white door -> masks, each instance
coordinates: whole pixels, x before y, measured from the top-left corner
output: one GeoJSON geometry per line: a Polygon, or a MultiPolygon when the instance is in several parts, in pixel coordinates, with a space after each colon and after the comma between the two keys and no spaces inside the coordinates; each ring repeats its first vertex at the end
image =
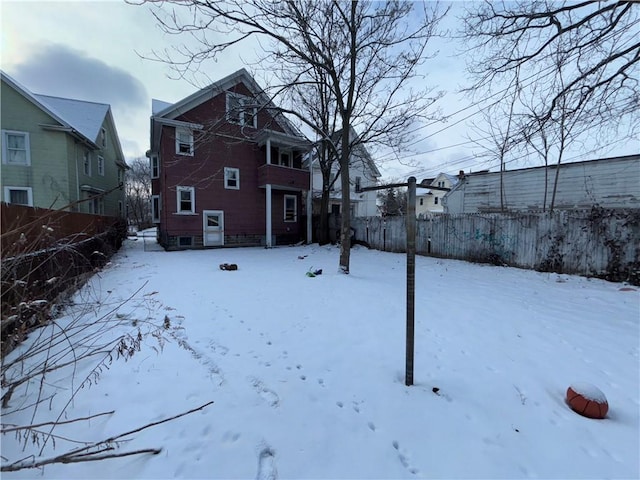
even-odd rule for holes
{"type": "Polygon", "coordinates": [[[204,246],[220,246],[224,245],[224,215],[223,211],[204,210],[203,213],[203,242],[204,246]]]}

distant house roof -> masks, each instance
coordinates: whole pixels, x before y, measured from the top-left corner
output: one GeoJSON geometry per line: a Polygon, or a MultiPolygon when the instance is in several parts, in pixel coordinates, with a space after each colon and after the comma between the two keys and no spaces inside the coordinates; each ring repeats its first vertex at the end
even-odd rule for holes
{"type": "Polygon", "coordinates": [[[106,116],[110,108],[108,104],[97,103],[37,94],[33,94],[36,98],[56,111],[71,125],[91,141],[96,142],[106,116]]]}
{"type": "MultiPolygon", "coordinates": [[[[50,116],[71,134],[77,137],[94,148],[98,148],[97,141],[100,130],[107,116],[115,129],[115,123],[112,116],[110,106],[106,104],[31,93],[27,88],[5,73],[0,71],[2,79],[30,102],[50,116]]],[[[117,133],[115,141],[118,162],[125,166],[124,157],[117,133]]]]}

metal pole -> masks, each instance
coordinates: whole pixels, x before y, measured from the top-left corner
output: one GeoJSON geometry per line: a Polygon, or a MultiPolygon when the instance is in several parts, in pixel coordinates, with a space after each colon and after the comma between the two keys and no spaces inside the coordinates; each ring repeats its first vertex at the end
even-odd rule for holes
{"type": "Polygon", "coordinates": [[[406,223],[407,279],[406,285],[407,293],[406,303],[407,317],[406,342],[406,364],[405,385],[409,386],[413,385],[414,355],[414,346],[415,306],[415,261],[416,239],[416,217],[415,213],[416,193],[416,177],[409,177],[408,185],[406,223]]]}

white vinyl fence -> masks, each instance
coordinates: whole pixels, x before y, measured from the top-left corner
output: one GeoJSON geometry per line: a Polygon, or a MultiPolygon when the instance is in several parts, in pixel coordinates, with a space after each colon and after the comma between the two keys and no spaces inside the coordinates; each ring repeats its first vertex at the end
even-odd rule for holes
{"type": "MultiPolygon", "coordinates": [[[[417,220],[416,250],[418,254],[546,271],[599,277],[614,281],[626,281],[638,285],[640,281],[640,209],[612,210],[594,208],[587,211],[558,211],[551,214],[522,212],[498,214],[435,214],[429,218],[417,220]]],[[[374,249],[397,252],[404,252],[406,248],[406,223],[404,217],[368,217],[351,219],[356,239],[367,243],[374,249]]]]}

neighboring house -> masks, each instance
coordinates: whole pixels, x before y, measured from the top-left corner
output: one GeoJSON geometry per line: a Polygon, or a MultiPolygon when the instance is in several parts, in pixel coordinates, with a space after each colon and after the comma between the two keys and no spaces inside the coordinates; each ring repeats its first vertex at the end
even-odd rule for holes
{"type": "Polygon", "coordinates": [[[263,245],[267,247],[298,242],[306,238],[307,228],[301,194],[309,189],[310,181],[309,171],[302,168],[302,158],[312,145],[278,110],[246,70],[242,69],[174,104],[156,101],[152,104],[150,157],[152,177],[152,217],[158,228],[158,240],[166,249],[177,249],[207,247],[263,245]]]}
{"type": "MultiPolygon", "coordinates": [[[[447,192],[443,190],[419,188],[416,189],[416,216],[423,217],[431,213],[444,213],[443,198],[447,192]]],[[[435,179],[426,179],[422,180],[421,185],[429,185],[435,187],[452,189],[458,182],[458,177],[444,173],[439,173],[435,179]]]]}
{"type": "MultiPolygon", "coordinates": [[[[640,208],[640,154],[627,156],[561,164],[559,174],[554,210],[587,209],[597,206],[608,208],[640,208]]],[[[553,165],[506,171],[502,174],[503,205],[505,211],[540,211],[549,209],[551,202],[556,174],[558,167],[553,165]]],[[[464,175],[461,180],[444,198],[445,213],[500,212],[501,208],[500,194],[501,190],[501,172],[484,172],[464,175]]]]}
{"type": "Polygon", "coordinates": [[[1,111],[2,185],[2,200],[8,203],[55,209],[67,208],[72,211],[115,216],[124,216],[125,200],[123,184],[126,165],[109,105],[70,99],[34,94],[5,73],[0,71],[2,107],[1,111]]]}
{"type": "MultiPolygon", "coordinates": [[[[356,143],[352,150],[349,168],[350,180],[350,199],[351,217],[363,217],[380,215],[376,205],[377,191],[358,192],[359,189],[376,185],[381,175],[372,157],[364,145],[356,143]]],[[[341,208],[342,196],[339,159],[333,163],[330,178],[331,187],[329,201],[329,214],[341,214],[341,208]]],[[[310,158],[312,165],[312,183],[313,213],[319,215],[323,184],[322,173],[314,152],[305,159],[305,165],[308,165],[310,158]]],[[[358,138],[355,132],[351,127],[350,132],[350,139],[352,143],[357,142],[358,138]]],[[[332,135],[337,139],[341,139],[341,130],[332,135]]]]}

